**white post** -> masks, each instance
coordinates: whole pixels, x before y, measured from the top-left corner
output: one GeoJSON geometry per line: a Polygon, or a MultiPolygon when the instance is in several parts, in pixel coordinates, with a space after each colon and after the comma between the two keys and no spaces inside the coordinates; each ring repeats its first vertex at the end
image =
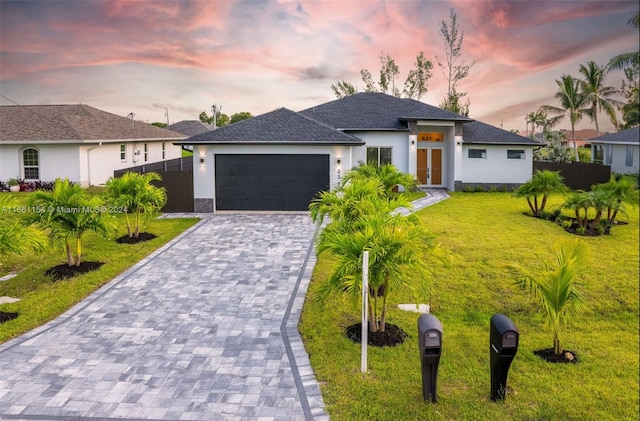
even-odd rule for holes
{"type": "Polygon", "coordinates": [[[361,338],[361,373],[367,373],[367,354],[368,332],[368,325],[367,321],[368,317],[368,275],[369,253],[368,251],[363,251],[363,262],[362,293],[362,315],[361,338]]]}

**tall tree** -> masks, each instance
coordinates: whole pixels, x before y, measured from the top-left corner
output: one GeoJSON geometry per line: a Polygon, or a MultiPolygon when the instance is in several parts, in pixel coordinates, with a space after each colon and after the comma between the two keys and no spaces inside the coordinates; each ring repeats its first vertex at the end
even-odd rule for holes
{"type": "MultiPolygon", "coordinates": [[[[640,125],[640,49],[638,51],[623,53],[612,58],[606,67],[608,72],[616,70],[620,70],[624,71],[626,79],[622,81],[622,86],[620,90],[626,101],[626,103],[618,107],[622,114],[623,123],[616,127],[618,130],[625,129],[640,125]]],[[[640,13],[638,13],[627,22],[637,29],[640,25],[640,13]]]]}
{"type": "Polygon", "coordinates": [[[571,127],[571,137],[575,155],[575,160],[579,161],[578,149],[575,139],[575,124],[579,122],[585,114],[589,112],[587,105],[587,97],[581,92],[581,81],[569,75],[563,74],[560,79],[555,79],[559,89],[554,96],[560,103],[560,107],[545,105],[541,107],[544,111],[561,117],[558,121],[568,116],[571,127]]]}
{"type": "Polygon", "coordinates": [[[251,113],[247,112],[238,112],[233,114],[232,114],[229,120],[229,124],[231,124],[247,119],[254,117],[251,113]]]}
{"type": "MultiPolygon", "coordinates": [[[[217,110],[215,118],[216,127],[222,127],[229,124],[229,116],[217,110]]],[[[214,119],[213,112],[210,117],[204,110],[199,116],[199,120],[205,123],[210,124],[214,124],[214,119]]]]}
{"type": "MultiPolygon", "coordinates": [[[[397,97],[401,97],[418,99],[428,91],[428,81],[431,77],[432,62],[426,58],[422,50],[417,56],[413,67],[407,74],[402,92],[396,84],[400,71],[399,67],[393,58],[387,53],[382,52],[379,58],[381,67],[380,68],[378,82],[374,81],[372,73],[366,69],[361,69],[360,74],[364,85],[363,92],[383,92],[397,97]]],[[[331,85],[331,88],[338,99],[358,92],[358,88],[354,85],[343,80],[331,85]]]]}
{"type": "Polygon", "coordinates": [[[605,67],[600,66],[593,61],[590,61],[585,64],[580,65],[579,71],[583,78],[581,81],[581,89],[586,101],[590,106],[588,114],[595,123],[596,131],[600,134],[598,119],[598,112],[603,111],[612,118],[612,122],[616,122],[615,113],[615,106],[621,103],[613,97],[619,94],[618,89],[610,86],[605,86],[605,67]]]}
{"type": "Polygon", "coordinates": [[[464,32],[460,30],[457,21],[457,16],[454,9],[450,9],[450,24],[442,20],[440,24],[440,35],[443,39],[445,43],[445,58],[443,63],[436,55],[436,59],[448,84],[447,94],[440,106],[441,108],[467,116],[469,113],[469,101],[463,105],[459,104],[460,99],[468,94],[465,92],[458,92],[456,86],[463,79],[467,77],[470,69],[476,62],[466,63],[463,59],[461,62],[462,48],[462,44],[464,36],[464,32]]]}

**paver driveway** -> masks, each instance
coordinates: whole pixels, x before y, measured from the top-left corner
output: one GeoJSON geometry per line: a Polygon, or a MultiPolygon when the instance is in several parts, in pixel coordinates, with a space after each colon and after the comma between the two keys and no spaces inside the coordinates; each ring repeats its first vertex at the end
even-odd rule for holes
{"type": "Polygon", "coordinates": [[[250,419],[281,420],[326,419],[322,399],[296,328],[305,292],[315,260],[311,246],[315,228],[307,215],[287,214],[234,215],[209,215],[178,238],[147,258],[53,322],[0,346],[0,418],[38,420],[118,419],[189,420],[219,420],[250,419]]]}

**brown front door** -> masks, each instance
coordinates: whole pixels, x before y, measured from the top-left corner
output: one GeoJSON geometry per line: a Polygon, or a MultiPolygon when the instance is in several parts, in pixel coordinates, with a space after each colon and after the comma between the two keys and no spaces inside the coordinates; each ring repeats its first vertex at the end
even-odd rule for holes
{"type": "Polygon", "coordinates": [[[431,149],[431,162],[430,175],[431,179],[429,185],[442,185],[442,149],[437,149],[433,148],[435,149],[431,149]]]}
{"type": "Polygon", "coordinates": [[[427,184],[427,149],[417,149],[417,174],[420,184],[427,184]]]}

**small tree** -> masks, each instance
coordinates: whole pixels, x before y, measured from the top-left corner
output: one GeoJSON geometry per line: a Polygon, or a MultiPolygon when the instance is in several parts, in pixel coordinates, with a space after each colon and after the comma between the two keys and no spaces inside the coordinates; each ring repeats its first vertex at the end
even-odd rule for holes
{"type": "Polygon", "coordinates": [[[581,234],[585,232],[588,225],[588,214],[592,203],[592,199],[588,192],[581,191],[576,191],[563,203],[562,207],[566,209],[570,209],[574,214],[576,222],[578,226],[577,232],[581,234]]]}
{"type": "Polygon", "coordinates": [[[545,314],[546,323],[553,333],[553,348],[556,355],[560,355],[563,350],[560,336],[561,326],[565,325],[574,317],[579,314],[584,304],[584,299],[577,288],[576,278],[583,274],[587,269],[587,247],[582,241],[569,241],[556,244],[554,264],[548,264],[542,272],[535,273],[520,265],[514,264],[506,265],[516,280],[514,284],[530,294],[534,303],[539,306],[539,311],[545,314]]]}
{"type": "Polygon", "coordinates": [[[540,216],[544,211],[548,198],[552,194],[563,193],[568,190],[559,171],[537,170],[531,180],[518,187],[513,193],[514,197],[525,198],[529,206],[533,216],[540,216]]]}
{"type": "Polygon", "coordinates": [[[26,220],[37,225],[48,233],[52,242],[64,241],[67,258],[67,265],[72,266],[80,266],[82,259],[82,236],[87,232],[92,231],[106,236],[106,227],[102,219],[102,201],[96,196],[88,196],[79,185],[71,183],[68,179],[64,180],[56,180],[52,191],[35,191],[29,201],[29,207],[42,211],[27,214],[26,220]],[[72,248],[69,242],[70,238],[75,241],[75,259],[72,253],[72,248]]]}
{"type": "Polygon", "coordinates": [[[625,204],[630,204],[637,207],[638,201],[638,190],[632,181],[626,178],[621,178],[619,179],[613,179],[606,183],[603,183],[592,186],[592,191],[602,192],[606,196],[607,208],[607,214],[606,219],[609,224],[614,224],[617,216],[619,212],[625,213],[625,204]]]}

